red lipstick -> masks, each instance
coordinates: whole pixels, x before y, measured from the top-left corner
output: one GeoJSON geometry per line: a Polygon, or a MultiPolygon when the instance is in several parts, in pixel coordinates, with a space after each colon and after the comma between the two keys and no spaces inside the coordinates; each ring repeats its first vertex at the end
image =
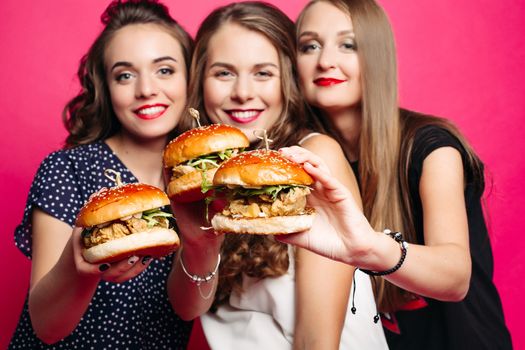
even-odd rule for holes
{"type": "Polygon", "coordinates": [[[314,80],[314,84],[318,86],[323,86],[323,87],[336,85],[347,81],[333,78],[326,78],[322,77],[314,80]]]}
{"type": "Polygon", "coordinates": [[[134,110],[134,112],[138,118],[145,120],[150,120],[158,118],[163,115],[166,110],[167,110],[168,106],[164,104],[155,104],[153,105],[144,105],[134,110]]]}

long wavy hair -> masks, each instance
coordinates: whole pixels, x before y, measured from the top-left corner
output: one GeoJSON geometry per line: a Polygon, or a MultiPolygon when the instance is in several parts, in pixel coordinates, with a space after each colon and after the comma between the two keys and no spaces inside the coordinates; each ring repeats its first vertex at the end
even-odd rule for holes
{"type": "MultiPolygon", "coordinates": [[[[359,177],[364,213],[375,230],[381,231],[385,228],[392,228],[403,232],[409,242],[417,243],[408,184],[408,171],[414,138],[417,130],[427,125],[436,125],[447,130],[458,139],[466,151],[468,167],[472,170],[475,182],[483,189],[483,165],[466,140],[452,123],[444,119],[400,110],[398,102],[398,89],[396,51],[394,37],[388,17],[380,6],[373,0],[312,0],[301,12],[297,21],[297,29],[299,29],[305,13],[313,4],[321,1],[332,4],[352,19],[353,26],[361,75],[362,94],[361,109],[362,115],[359,143],[359,177]]],[[[383,279],[377,279],[379,287],[375,292],[380,311],[394,311],[414,296],[383,279]]],[[[332,136],[344,144],[342,133],[334,127],[320,109],[315,109],[325,127],[332,136]]]]}
{"type": "Polygon", "coordinates": [[[134,0],[124,1],[116,0],[111,2],[101,16],[101,21],[105,27],[95,40],[88,51],[82,58],[77,72],[77,76],[81,85],[81,90],[78,95],[68,102],[62,113],[63,122],[68,133],[64,147],[69,148],[105,139],[115,134],[121,127],[114,112],[106,79],[106,69],[104,60],[106,48],[116,32],[126,26],[136,24],[155,24],[162,28],[180,43],[188,72],[193,46],[193,41],[186,31],[171,17],[166,6],[155,0],[134,0]]]}
{"type": "MultiPolygon", "coordinates": [[[[198,109],[201,114],[201,125],[210,123],[204,107],[203,79],[208,58],[207,48],[214,34],[224,25],[233,23],[251,31],[261,34],[271,42],[278,52],[280,71],[283,109],[278,120],[268,131],[268,137],[273,140],[272,149],[297,144],[301,137],[311,130],[317,130],[319,126],[308,111],[297,84],[295,27],[293,22],[283,12],[272,5],[262,2],[248,1],[228,5],[218,8],[208,15],[201,25],[197,33],[193,59],[190,69],[190,77],[188,106],[198,109]]],[[[261,278],[280,276],[288,271],[289,263],[287,246],[266,236],[240,235],[227,235],[223,244],[218,288],[215,299],[215,306],[227,301],[232,291],[242,293],[242,274],[252,277],[261,278]]],[[[196,126],[193,118],[186,112],[178,126],[178,131],[183,132],[196,126]]],[[[251,147],[258,148],[262,144],[256,144],[251,147]]]]}

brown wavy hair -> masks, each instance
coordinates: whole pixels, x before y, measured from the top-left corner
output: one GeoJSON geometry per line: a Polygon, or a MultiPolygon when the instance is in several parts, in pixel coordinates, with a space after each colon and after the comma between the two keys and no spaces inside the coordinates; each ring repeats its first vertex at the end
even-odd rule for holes
{"type": "Polygon", "coordinates": [[[88,51],[82,58],[77,72],[77,76],[81,85],[81,90],[78,95],[68,102],[63,111],[62,116],[64,125],[68,133],[65,143],[65,149],[105,139],[115,134],[121,128],[112,106],[109,91],[106,80],[106,72],[104,60],[106,48],[116,32],[126,26],[136,24],[155,24],[162,28],[180,43],[188,72],[193,46],[193,41],[189,35],[170,15],[166,6],[155,0],[134,0],[124,1],[116,0],[111,2],[101,16],[101,21],[105,27],[95,40],[88,51]]]}
{"type": "MultiPolygon", "coordinates": [[[[296,50],[295,25],[283,12],[271,4],[255,1],[247,1],[219,7],[209,14],[201,25],[197,33],[194,55],[190,70],[188,105],[199,110],[201,114],[201,125],[210,123],[204,107],[203,76],[208,57],[207,50],[210,40],[220,27],[229,23],[233,23],[249,30],[259,33],[268,38],[277,50],[279,59],[283,108],[279,119],[268,131],[268,137],[273,140],[272,149],[296,144],[310,130],[318,130],[320,124],[307,112],[305,103],[297,84],[298,78],[296,68],[296,50]]],[[[232,291],[242,292],[242,274],[252,277],[261,278],[280,276],[288,271],[289,263],[287,245],[278,242],[267,236],[237,235],[227,235],[223,244],[218,288],[215,298],[214,307],[227,301],[232,291]]],[[[178,132],[183,132],[196,126],[192,117],[186,112],[178,126],[178,132]]],[[[258,148],[262,144],[256,144],[251,147],[258,148]]]]}
{"type": "MultiPolygon", "coordinates": [[[[312,0],[301,12],[297,21],[297,30],[299,30],[306,10],[314,4],[321,1],[332,4],[352,19],[361,74],[361,82],[363,94],[361,104],[361,129],[359,139],[359,177],[364,213],[375,230],[381,231],[385,228],[391,228],[403,232],[408,242],[417,242],[408,184],[408,170],[413,143],[417,130],[428,125],[435,125],[447,130],[460,141],[467,154],[467,165],[472,172],[474,180],[482,190],[484,185],[483,174],[483,165],[467,141],[453,124],[445,119],[414,113],[399,109],[396,52],[394,37],[388,17],[375,0],[312,0]]],[[[395,310],[412,298],[412,294],[383,279],[378,279],[379,288],[376,292],[379,310],[387,312],[395,310]]],[[[314,109],[329,133],[340,142],[344,143],[341,132],[335,128],[319,109],[314,109]]]]}

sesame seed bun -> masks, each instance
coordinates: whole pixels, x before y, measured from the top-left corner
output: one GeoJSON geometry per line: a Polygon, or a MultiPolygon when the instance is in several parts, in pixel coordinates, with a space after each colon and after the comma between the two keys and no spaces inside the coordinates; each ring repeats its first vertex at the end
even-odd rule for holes
{"type": "Polygon", "coordinates": [[[169,199],[163,191],[156,187],[146,184],[135,183],[109,188],[103,188],[92,195],[82,208],[77,216],[75,225],[78,227],[90,227],[105,223],[148,210],[162,207],[169,204],[169,199]]]}
{"type": "Polygon", "coordinates": [[[222,163],[215,175],[213,181],[213,185],[223,185],[249,187],[254,187],[274,185],[303,185],[308,186],[312,184],[313,180],[300,164],[288,160],[282,156],[277,151],[269,150],[256,150],[254,151],[244,152],[222,163]]]}
{"type": "Polygon", "coordinates": [[[176,166],[187,161],[203,155],[219,152],[228,149],[241,148],[245,148],[249,146],[249,140],[242,131],[235,127],[223,124],[213,124],[192,129],[183,133],[171,141],[166,147],[164,151],[163,160],[165,167],[171,167],[176,166]]]}
{"type": "Polygon", "coordinates": [[[178,248],[180,244],[179,237],[173,229],[169,229],[158,227],[154,227],[146,231],[134,233],[121,238],[114,239],[82,251],[82,254],[86,261],[94,264],[115,262],[129,257],[133,255],[140,256],[162,257],[169,254],[178,248]]]}
{"type": "Polygon", "coordinates": [[[300,215],[280,216],[257,218],[234,218],[220,214],[214,215],[211,222],[212,226],[216,232],[223,233],[251,234],[266,235],[278,235],[294,233],[304,231],[312,227],[315,216],[315,210],[307,207],[305,213],[300,215]]]}

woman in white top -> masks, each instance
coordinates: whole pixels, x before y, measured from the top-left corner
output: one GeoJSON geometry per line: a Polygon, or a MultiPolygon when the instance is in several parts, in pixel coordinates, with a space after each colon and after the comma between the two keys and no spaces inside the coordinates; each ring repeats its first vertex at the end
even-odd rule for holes
{"type": "MultiPolygon", "coordinates": [[[[386,343],[381,326],[373,321],[376,311],[370,280],[358,270],[356,274],[357,287],[355,300],[352,299],[352,279],[355,268],[335,262],[300,248],[294,249],[274,240],[272,236],[238,235],[217,236],[199,227],[209,225],[204,222],[203,203],[173,207],[183,241],[183,248],[178,256],[178,263],[170,276],[170,297],[174,309],[184,319],[193,319],[202,315],[203,330],[212,349],[286,349],[297,348],[320,349],[385,349],[386,343]],[[200,285],[195,284],[187,275],[207,276],[217,265],[220,252],[221,258],[218,276],[200,285]],[[357,314],[351,312],[351,303],[356,303],[357,314]]],[[[324,159],[333,173],[355,196],[359,197],[356,179],[338,143],[331,138],[321,134],[307,135],[317,128],[315,120],[310,118],[296,84],[295,55],[296,46],[294,25],[286,15],[272,5],[256,2],[243,2],[229,5],[216,9],[203,22],[197,34],[195,51],[191,69],[189,105],[199,110],[203,116],[200,122],[226,123],[240,128],[250,139],[253,147],[257,147],[258,140],[252,132],[259,129],[267,129],[273,148],[297,144],[303,139],[302,146],[311,150],[324,159]]],[[[192,127],[190,116],[179,123],[182,131],[192,127]]]]}

